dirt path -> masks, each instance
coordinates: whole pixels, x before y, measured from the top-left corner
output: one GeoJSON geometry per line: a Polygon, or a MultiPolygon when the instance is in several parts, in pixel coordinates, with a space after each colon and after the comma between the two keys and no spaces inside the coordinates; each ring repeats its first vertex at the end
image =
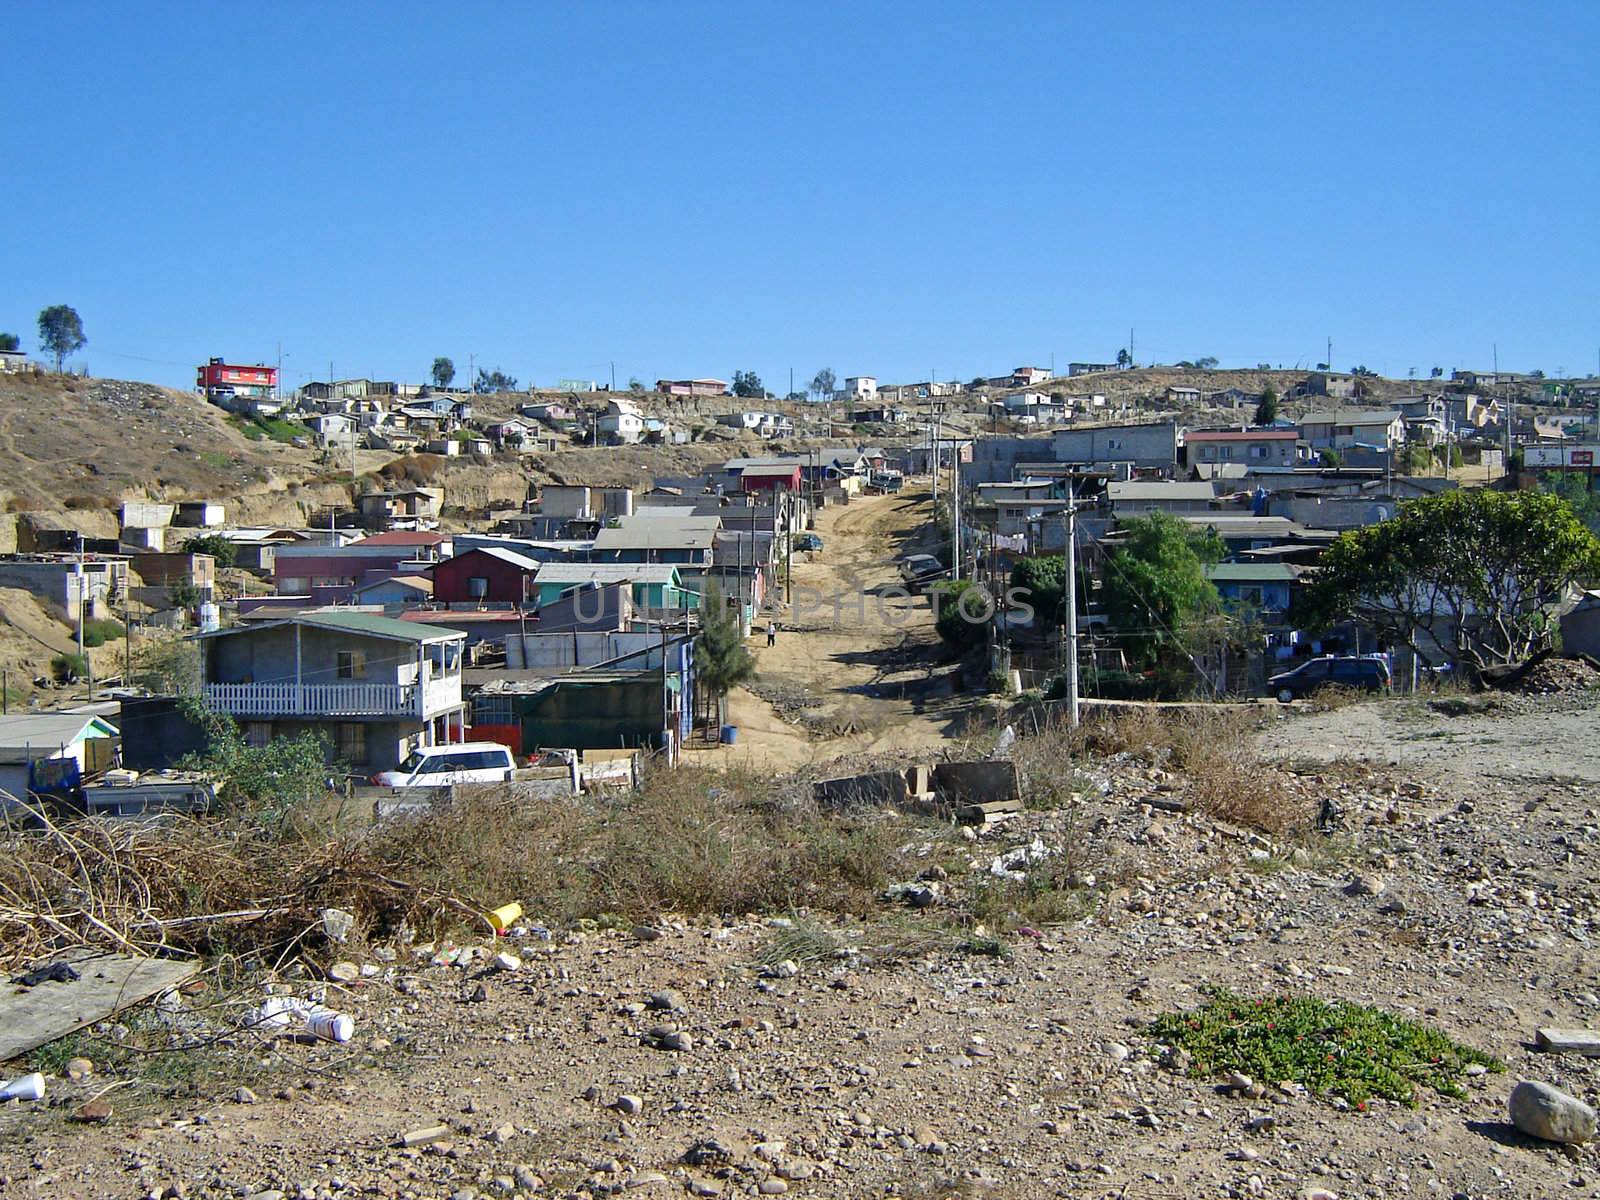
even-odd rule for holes
{"type": "Polygon", "coordinates": [[[766,646],[766,616],[751,641],[758,661],[758,680],[729,697],[732,719],[739,727],[739,743],[731,749],[697,753],[731,763],[788,768],[844,755],[933,746],[942,743],[959,723],[966,706],[953,696],[948,672],[935,669],[938,654],[931,610],[927,599],[899,593],[896,558],[920,546],[932,511],[927,489],[865,498],[821,512],[816,530],[825,543],[823,551],[794,558],[792,603],[777,610],[782,629],[774,646],[766,646]]]}

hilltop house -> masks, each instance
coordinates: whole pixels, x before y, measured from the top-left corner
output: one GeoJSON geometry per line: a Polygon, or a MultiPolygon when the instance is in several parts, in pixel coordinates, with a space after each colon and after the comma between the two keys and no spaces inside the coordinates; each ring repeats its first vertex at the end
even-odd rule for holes
{"type": "Polygon", "coordinates": [[[236,719],[252,746],[310,731],[326,736],[330,759],[365,773],[393,768],[417,747],[465,740],[465,713],[461,685],[462,651],[466,635],[456,630],[418,625],[368,613],[315,610],[293,616],[196,635],[202,652],[200,700],[210,709],[236,719]]]}
{"type": "Polygon", "coordinates": [[[425,530],[436,527],[443,504],[444,490],[439,487],[411,487],[366,493],[357,499],[357,506],[363,527],[375,531],[425,530]]]}
{"type": "Polygon", "coordinates": [[[636,404],[629,399],[613,398],[607,401],[606,410],[598,419],[596,425],[597,441],[604,441],[613,444],[633,444],[641,440],[645,427],[645,421],[636,404]]]}
{"type": "Polygon", "coordinates": [[[655,390],[666,395],[676,397],[709,397],[722,396],[728,393],[730,385],[725,381],[707,378],[703,379],[669,380],[656,380],[655,390]]]}
{"type": "Polygon", "coordinates": [[[878,385],[875,377],[845,377],[843,389],[834,398],[852,401],[874,401],[878,394],[878,385]]]}

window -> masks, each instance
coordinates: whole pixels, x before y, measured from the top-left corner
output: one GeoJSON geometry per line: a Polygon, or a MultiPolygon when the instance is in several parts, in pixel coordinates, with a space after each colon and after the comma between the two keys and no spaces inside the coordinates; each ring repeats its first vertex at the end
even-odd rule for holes
{"type": "Polygon", "coordinates": [[[1226,460],[1231,460],[1232,456],[1232,447],[1225,445],[1220,448],[1221,457],[1226,460]]]}
{"type": "Polygon", "coordinates": [[[366,659],[364,651],[338,651],[336,658],[336,677],[343,680],[361,679],[365,678],[366,659]]]}
{"type": "Polygon", "coordinates": [[[1261,445],[1254,445],[1249,448],[1249,457],[1253,459],[1265,459],[1268,455],[1268,447],[1261,445]]]}
{"type": "Polygon", "coordinates": [[[489,581],[487,577],[468,577],[468,595],[474,599],[482,599],[487,596],[489,581]]]}
{"type": "Polygon", "coordinates": [[[338,757],[344,762],[353,765],[365,764],[368,760],[366,726],[359,723],[341,723],[338,727],[338,757]]]}
{"type": "Polygon", "coordinates": [[[271,722],[254,721],[246,723],[244,730],[246,744],[253,748],[263,748],[270,743],[272,735],[272,727],[271,722]]]}

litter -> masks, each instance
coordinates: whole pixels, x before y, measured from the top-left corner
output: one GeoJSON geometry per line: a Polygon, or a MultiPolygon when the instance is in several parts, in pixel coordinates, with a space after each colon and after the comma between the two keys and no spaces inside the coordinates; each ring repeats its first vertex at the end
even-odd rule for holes
{"type": "Polygon", "coordinates": [[[73,966],[64,961],[56,961],[14,978],[12,982],[24,987],[33,987],[45,982],[57,982],[66,983],[79,980],[82,976],[73,966]]]}
{"type": "Polygon", "coordinates": [[[31,1101],[43,1099],[45,1088],[44,1075],[36,1072],[10,1081],[0,1086],[0,1101],[13,1099],[31,1101]]]}
{"type": "Polygon", "coordinates": [[[1024,882],[1027,877],[1025,869],[1028,865],[1040,862],[1052,856],[1055,852],[1036,836],[1031,843],[1011,849],[993,859],[990,866],[990,874],[998,878],[1008,879],[1015,882],[1024,882]]]}
{"type": "Polygon", "coordinates": [[[351,1017],[310,1001],[292,997],[273,997],[267,999],[261,1006],[246,1017],[244,1022],[247,1028],[285,1030],[298,1023],[306,1033],[323,1040],[342,1043],[350,1040],[354,1033],[354,1022],[351,1017]]]}
{"type": "Polygon", "coordinates": [[[504,935],[507,931],[523,914],[524,910],[520,903],[514,901],[486,913],[486,918],[497,934],[504,935]]]}

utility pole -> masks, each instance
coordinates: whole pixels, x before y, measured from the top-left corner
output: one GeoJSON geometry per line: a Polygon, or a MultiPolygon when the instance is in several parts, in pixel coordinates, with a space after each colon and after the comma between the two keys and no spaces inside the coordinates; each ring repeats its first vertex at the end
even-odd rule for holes
{"type": "Polygon", "coordinates": [[[1075,729],[1080,722],[1076,577],[1076,528],[1075,513],[1076,501],[1074,496],[1069,499],[1065,517],[1066,529],[1066,594],[1065,635],[1067,650],[1067,692],[1070,726],[1075,729]]]}
{"type": "Polygon", "coordinates": [[[1331,347],[1331,336],[1327,338],[1326,353],[1326,358],[1327,370],[1331,373],[1333,370],[1333,361],[1331,347]]]}
{"type": "Polygon", "coordinates": [[[959,470],[959,455],[953,452],[952,459],[952,470],[953,474],[952,485],[953,531],[952,580],[960,580],[962,551],[959,470]]]}

